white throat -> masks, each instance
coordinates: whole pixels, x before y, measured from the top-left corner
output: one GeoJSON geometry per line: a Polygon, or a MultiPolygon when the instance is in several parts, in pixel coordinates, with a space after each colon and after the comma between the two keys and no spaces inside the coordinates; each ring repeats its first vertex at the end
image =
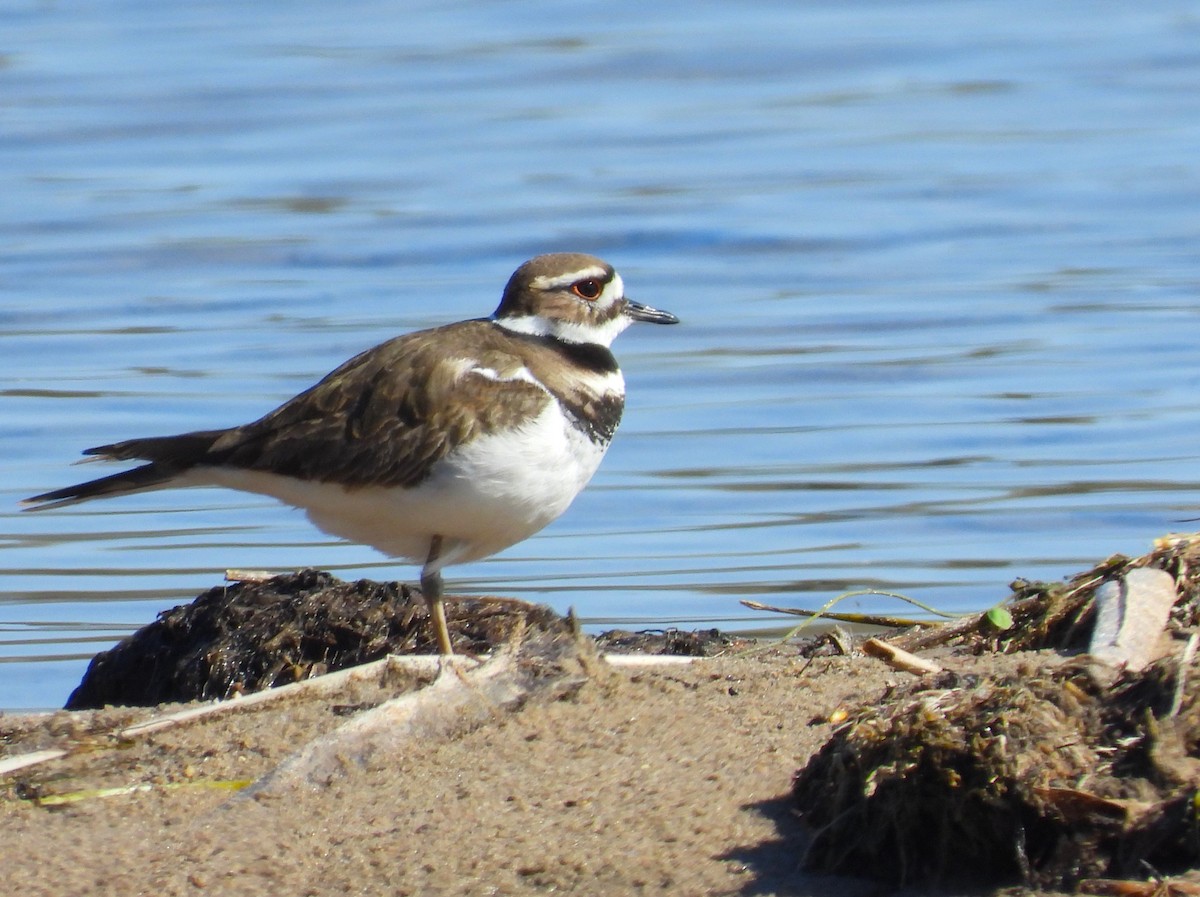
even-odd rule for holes
{"type": "Polygon", "coordinates": [[[492,319],[496,324],[510,331],[537,336],[549,336],[568,342],[583,344],[594,344],[610,347],[615,338],[633,322],[625,314],[619,314],[608,320],[599,324],[584,323],[550,319],[535,314],[531,315],[498,317],[492,319]]]}

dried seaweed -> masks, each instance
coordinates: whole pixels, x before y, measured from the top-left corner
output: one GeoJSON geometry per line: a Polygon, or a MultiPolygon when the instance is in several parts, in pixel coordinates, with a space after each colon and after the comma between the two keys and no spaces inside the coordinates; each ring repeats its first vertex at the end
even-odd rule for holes
{"type": "MultiPolygon", "coordinates": [[[[157,619],[93,659],[83,679],[67,701],[67,709],[98,708],[106,705],[147,706],[165,702],[229,698],[233,694],[249,693],[372,661],[385,655],[434,651],[425,600],[404,585],[363,580],[346,583],[322,571],[305,570],[260,581],[244,581],[211,589],[188,604],[162,612],[157,619]]],[[[569,626],[553,610],[507,599],[461,598],[447,602],[448,622],[456,648],[473,654],[503,643],[516,625],[569,626]]]]}
{"type": "MultiPolygon", "coordinates": [[[[1145,878],[1151,869],[1165,874],[1187,870],[1200,863],[1200,820],[1197,815],[1200,762],[1200,688],[1189,671],[1195,655],[1178,640],[1176,651],[1139,673],[1100,671],[1087,656],[1064,662],[1030,661],[1018,676],[968,678],[952,673],[928,676],[893,691],[885,705],[860,709],[798,774],[793,794],[812,839],[804,859],[810,869],[875,876],[899,883],[967,882],[992,885],[1015,882],[1042,888],[1071,888],[1087,878],[1145,878]]],[[[1200,543],[1190,536],[1160,539],[1153,551],[1140,558],[1113,557],[1062,584],[1016,582],[1011,605],[1015,626],[1001,633],[960,627],[951,638],[962,647],[1010,652],[1036,647],[1081,648],[1089,637],[1093,594],[1101,582],[1139,567],[1158,567],[1171,573],[1180,592],[1170,626],[1181,631],[1195,626],[1200,585],[1200,543]]]]}

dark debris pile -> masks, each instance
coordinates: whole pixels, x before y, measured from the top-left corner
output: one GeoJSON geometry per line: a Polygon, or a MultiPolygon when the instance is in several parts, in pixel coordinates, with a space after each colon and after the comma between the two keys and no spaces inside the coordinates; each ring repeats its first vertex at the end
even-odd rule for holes
{"type": "MultiPolygon", "coordinates": [[[[344,582],[322,571],[305,570],[260,581],[246,581],[213,588],[192,602],[161,613],[159,618],[94,658],[66,705],[69,710],[115,705],[145,706],[168,702],[226,698],[300,680],[396,654],[435,652],[426,605],[420,593],[398,583],[344,582]]],[[[457,598],[446,602],[448,624],[455,650],[480,654],[505,641],[517,625],[569,628],[570,623],[549,609],[507,599],[457,598]]]]}
{"type": "MultiPolygon", "coordinates": [[[[1139,673],[1114,673],[1085,656],[1046,664],[1033,657],[1017,676],[970,677],[948,672],[921,678],[894,690],[883,704],[858,710],[795,778],[795,802],[811,838],[803,861],[809,869],[883,878],[897,883],[1022,884],[1040,888],[1071,889],[1086,879],[1139,879],[1187,871],[1200,863],[1200,677],[1185,637],[1195,625],[1200,582],[1200,541],[1161,539],[1153,552],[1139,559],[1113,558],[1062,585],[1016,583],[1014,632],[988,636],[992,649],[1007,653],[1027,647],[1080,648],[1090,635],[1091,595],[1103,580],[1142,566],[1158,566],[1174,575],[1180,595],[1172,616],[1174,652],[1139,673]]],[[[985,640],[968,634],[958,644],[979,651],[985,640]]]]}
{"type": "Polygon", "coordinates": [[[713,657],[745,649],[755,643],[751,640],[724,633],[717,629],[689,631],[670,629],[633,632],[624,630],[611,630],[598,635],[595,640],[599,650],[608,653],[713,657]]]}

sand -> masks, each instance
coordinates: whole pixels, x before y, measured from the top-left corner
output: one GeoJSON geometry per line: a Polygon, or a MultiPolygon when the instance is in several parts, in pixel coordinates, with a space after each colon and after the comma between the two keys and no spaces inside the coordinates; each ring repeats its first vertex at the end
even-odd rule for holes
{"type": "MultiPolygon", "coordinates": [[[[59,745],[73,746],[72,755],[9,775],[0,843],[6,893],[27,895],[138,894],[340,895],[355,894],[761,894],[864,895],[890,892],[878,883],[808,875],[798,869],[805,838],[791,806],[792,776],[833,732],[832,713],[879,700],[907,676],[865,656],[802,659],[792,649],[773,649],[755,656],[707,658],[686,666],[595,671],[565,696],[495,711],[470,731],[422,738],[398,750],[378,752],[365,764],[346,763],[319,784],[272,793],[231,792],[223,782],[261,778],[298,749],[388,696],[427,686],[427,678],[392,674],[346,685],[333,694],[295,696],[130,739],[114,739],[111,732],[176,708],[60,712],[43,717],[0,716],[0,743],[8,755],[59,745]],[[26,798],[38,795],[75,795],[83,798],[51,807],[26,798]],[[149,785],[135,792],[103,797],[84,790],[149,785]]],[[[962,656],[942,660],[968,672],[1027,663],[1027,659],[962,656]]]]}

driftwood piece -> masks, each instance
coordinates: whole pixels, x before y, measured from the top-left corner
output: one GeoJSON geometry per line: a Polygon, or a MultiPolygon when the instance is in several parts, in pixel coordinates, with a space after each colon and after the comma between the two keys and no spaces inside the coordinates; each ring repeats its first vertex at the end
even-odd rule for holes
{"type": "Polygon", "coordinates": [[[468,669],[452,658],[446,658],[435,683],[414,693],[402,695],[356,716],[331,733],[310,742],[243,793],[248,796],[260,794],[281,795],[303,788],[322,786],[352,771],[399,755],[413,744],[432,739],[441,740],[479,728],[503,711],[512,710],[534,700],[552,700],[577,690],[596,669],[596,654],[585,639],[537,633],[531,637],[517,639],[478,666],[468,669]]]}

